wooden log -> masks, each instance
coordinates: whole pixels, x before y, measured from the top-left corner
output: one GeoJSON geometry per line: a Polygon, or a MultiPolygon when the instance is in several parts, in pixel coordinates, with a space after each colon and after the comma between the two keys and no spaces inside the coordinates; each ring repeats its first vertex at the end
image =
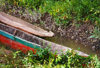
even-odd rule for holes
{"type": "Polygon", "coordinates": [[[14,27],[29,33],[32,34],[43,37],[51,37],[55,34],[53,32],[49,31],[49,32],[34,25],[30,24],[27,22],[13,16],[7,14],[3,12],[0,12],[0,21],[6,24],[14,27]]]}

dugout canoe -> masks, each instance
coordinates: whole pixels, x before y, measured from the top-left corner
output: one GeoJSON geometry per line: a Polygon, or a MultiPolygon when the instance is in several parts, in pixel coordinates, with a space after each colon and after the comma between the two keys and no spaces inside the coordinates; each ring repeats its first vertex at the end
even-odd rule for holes
{"type": "MultiPolygon", "coordinates": [[[[21,30],[15,28],[8,25],[6,25],[2,23],[0,23],[0,41],[5,44],[7,44],[11,46],[11,48],[15,49],[19,49],[24,52],[27,52],[28,50],[32,50],[34,53],[35,49],[38,50],[46,48],[48,46],[52,47],[51,48],[51,51],[56,52],[54,51],[58,51],[58,54],[61,54],[61,49],[64,53],[68,50],[73,50],[71,48],[60,45],[49,41],[43,39],[28,33],[21,30]]],[[[78,55],[84,56],[88,56],[88,55],[80,51],[75,50],[76,53],[77,51],[78,55]]]]}
{"type": "Polygon", "coordinates": [[[54,36],[54,33],[50,31],[45,31],[47,30],[41,29],[41,28],[31,24],[27,22],[13,16],[7,14],[3,12],[0,12],[0,21],[4,23],[5,24],[12,26],[21,30],[35,35],[43,37],[50,37],[54,36]]]}

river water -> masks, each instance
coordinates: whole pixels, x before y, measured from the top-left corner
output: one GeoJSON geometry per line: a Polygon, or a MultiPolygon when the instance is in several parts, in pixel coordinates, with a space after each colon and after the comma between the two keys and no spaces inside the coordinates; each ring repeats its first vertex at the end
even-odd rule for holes
{"type": "Polygon", "coordinates": [[[57,36],[49,38],[44,38],[44,39],[58,44],[68,47],[72,48],[74,50],[78,50],[90,55],[92,54],[93,55],[97,53],[93,51],[92,50],[89,46],[85,46],[79,43],[76,43],[75,41],[68,39],[67,39],[57,36]]]}

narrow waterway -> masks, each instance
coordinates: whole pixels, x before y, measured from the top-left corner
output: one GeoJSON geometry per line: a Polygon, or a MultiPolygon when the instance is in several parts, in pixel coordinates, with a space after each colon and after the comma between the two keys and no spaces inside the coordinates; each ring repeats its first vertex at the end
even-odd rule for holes
{"type": "Polygon", "coordinates": [[[67,39],[57,36],[50,38],[44,38],[44,39],[58,44],[72,48],[74,50],[79,50],[87,54],[91,55],[92,54],[96,54],[96,52],[92,51],[90,47],[89,46],[85,46],[79,43],[76,43],[75,41],[68,39],[67,39]]]}

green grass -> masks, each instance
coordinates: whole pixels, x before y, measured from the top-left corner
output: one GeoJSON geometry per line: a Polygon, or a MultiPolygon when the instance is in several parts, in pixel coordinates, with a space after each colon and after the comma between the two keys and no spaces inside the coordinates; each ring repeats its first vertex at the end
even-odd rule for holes
{"type": "Polygon", "coordinates": [[[53,17],[56,22],[56,24],[69,24],[67,23],[74,21],[72,20],[87,22],[87,21],[91,21],[92,23],[97,22],[97,23],[96,25],[100,23],[99,16],[100,18],[100,3],[99,5],[100,0],[8,0],[8,3],[14,5],[18,7],[21,6],[19,7],[30,8],[28,9],[34,10],[43,14],[45,13],[49,13],[52,17],[53,15],[53,17]]]}
{"type": "MultiPolygon", "coordinates": [[[[24,54],[20,51],[16,51],[11,53],[10,55],[5,54],[1,54],[0,52],[0,59],[1,57],[0,61],[1,61],[2,60],[3,60],[2,64],[1,62],[0,63],[0,67],[5,68],[12,68],[17,67],[21,68],[19,67],[24,68],[85,68],[83,67],[88,68],[93,68],[91,67],[95,68],[99,68],[100,66],[99,62],[100,64],[100,62],[97,57],[98,56],[93,56],[83,57],[78,55],[73,51],[67,51],[66,54],[63,54],[63,53],[60,55],[55,54],[58,52],[54,53],[52,53],[49,48],[45,48],[43,51],[43,49],[39,51],[38,51],[37,55],[34,55],[32,51],[30,51],[26,54],[24,54]]],[[[6,50],[8,50],[4,48],[6,47],[1,47],[0,50],[2,52],[6,50]]]]}

